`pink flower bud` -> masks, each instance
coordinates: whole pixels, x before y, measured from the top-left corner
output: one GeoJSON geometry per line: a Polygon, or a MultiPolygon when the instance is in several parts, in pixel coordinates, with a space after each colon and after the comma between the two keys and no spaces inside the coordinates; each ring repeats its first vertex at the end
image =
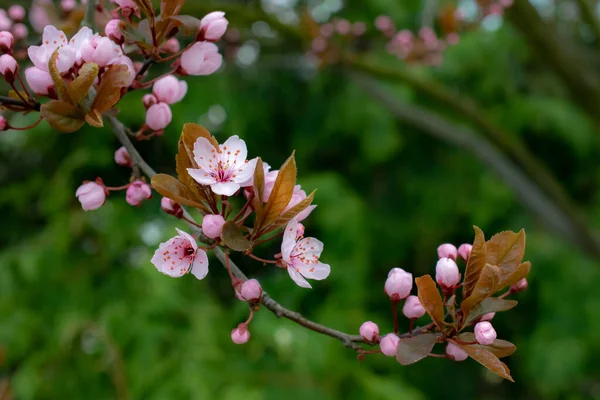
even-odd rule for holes
{"type": "Polygon", "coordinates": [[[179,41],[175,38],[173,37],[164,42],[160,49],[165,52],[170,53],[175,53],[179,51],[180,49],[180,45],[179,41]]]}
{"type": "Polygon", "coordinates": [[[323,52],[326,50],[327,46],[327,40],[322,37],[318,37],[314,39],[313,40],[311,44],[311,49],[314,53],[318,54],[323,52]]]}
{"type": "Polygon", "coordinates": [[[127,188],[126,195],[126,199],[127,203],[133,206],[140,206],[143,200],[151,198],[152,192],[151,187],[144,182],[140,180],[136,180],[127,188]]]}
{"type": "Polygon", "coordinates": [[[462,244],[458,249],[458,253],[461,258],[466,261],[468,261],[470,255],[472,250],[472,245],[470,244],[462,244]]]}
{"type": "Polygon", "coordinates": [[[0,115],[0,131],[4,131],[8,129],[8,123],[5,117],[0,115]]]}
{"type": "Polygon", "coordinates": [[[332,23],[327,23],[325,24],[321,26],[319,31],[321,36],[324,38],[330,38],[333,34],[335,29],[332,23]]]}
{"type": "Polygon", "coordinates": [[[146,110],[150,108],[152,106],[158,103],[158,99],[152,94],[147,94],[142,97],[143,104],[146,110]]]}
{"type": "Polygon", "coordinates": [[[187,92],[188,87],[186,81],[178,80],[174,75],[167,75],[154,83],[153,88],[153,93],[159,102],[163,102],[169,104],[173,104],[182,100],[187,92]]]}
{"type": "Polygon", "coordinates": [[[457,248],[453,245],[448,243],[440,245],[437,249],[438,257],[439,259],[444,258],[451,258],[452,260],[456,260],[457,256],[457,248]]]}
{"type": "Polygon", "coordinates": [[[344,19],[340,19],[334,23],[335,29],[340,35],[347,35],[351,32],[352,26],[352,25],[348,20],[344,19]]]}
{"type": "Polygon", "coordinates": [[[183,210],[182,206],[178,203],[169,198],[163,197],[161,200],[161,207],[163,211],[180,219],[183,215],[183,210]]]}
{"type": "Polygon", "coordinates": [[[12,20],[8,17],[6,12],[2,9],[0,9],[0,31],[9,30],[13,24],[12,20]]]}
{"type": "Polygon", "coordinates": [[[14,57],[8,54],[3,54],[5,55],[0,56],[0,74],[2,74],[7,82],[10,82],[14,81],[16,75],[15,75],[18,65],[14,57]]]}
{"type": "Polygon", "coordinates": [[[0,31],[0,50],[4,53],[11,53],[14,42],[14,38],[12,34],[10,32],[6,31],[0,31]]]}
{"type": "Polygon", "coordinates": [[[63,11],[67,13],[71,11],[75,8],[76,4],[76,0],[61,0],[60,2],[60,6],[63,11]]]}
{"type": "Polygon", "coordinates": [[[489,345],[495,341],[497,334],[493,327],[491,323],[486,321],[484,321],[476,324],[474,329],[475,337],[478,343],[485,345],[489,345]]]}
{"type": "Polygon", "coordinates": [[[493,319],[495,315],[495,312],[491,312],[491,313],[484,314],[480,319],[480,321],[489,321],[493,319]]]}
{"type": "Polygon", "coordinates": [[[445,288],[450,288],[455,286],[459,283],[460,279],[460,275],[458,267],[455,262],[455,261],[450,258],[442,258],[437,262],[436,269],[436,280],[438,284],[445,288]]]}
{"type": "Polygon", "coordinates": [[[391,300],[396,302],[404,298],[408,297],[412,288],[413,282],[413,277],[411,273],[408,273],[403,270],[399,268],[393,268],[389,273],[384,288],[384,292],[389,296],[391,300]]]}
{"type": "Polygon", "coordinates": [[[206,42],[197,42],[182,54],[181,59],[181,72],[188,75],[210,75],[219,69],[222,63],[222,55],[218,53],[218,48],[214,43],[206,42]]]}
{"type": "Polygon", "coordinates": [[[371,321],[367,321],[362,324],[359,330],[360,336],[367,342],[372,343],[376,343],[379,339],[379,329],[378,325],[371,321]]]}
{"type": "Polygon", "coordinates": [[[355,36],[362,36],[366,31],[366,25],[364,22],[360,21],[359,22],[355,22],[352,26],[352,34],[355,36]]]}
{"type": "Polygon", "coordinates": [[[117,150],[115,151],[114,158],[116,163],[121,166],[127,167],[131,167],[132,163],[131,158],[127,150],[124,146],[122,146],[117,150]]]}
{"type": "Polygon", "coordinates": [[[380,347],[381,351],[385,356],[392,357],[396,355],[396,351],[399,340],[398,336],[392,333],[390,333],[382,338],[380,341],[380,347]]]}
{"type": "Polygon", "coordinates": [[[120,58],[123,54],[121,47],[107,37],[94,36],[90,41],[85,41],[81,46],[81,55],[84,61],[97,63],[99,67],[103,67],[115,63],[110,61],[120,58]]]}
{"type": "Polygon", "coordinates": [[[246,325],[241,324],[231,332],[231,337],[232,341],[236,344],[244,344],[249,341],[250,335],[249,331],[246,325]]]}
{"type": "Polygon", "coordinates": [[[123,43],[124,41],[123,35],[119,29],[119,24],[120,20],[118,19],[112,19],[106,24],[105,29],[105,35],[113,41],[119,45],[123,43]]]}
{"type": "Polygon", "coordinates": [[[165,103],[158,103],[153,105],[147,110],[146,117],[146,123],[152,130],[157,131],[163,130],[172,120],[172,113],[170,107],[165,103]]]}
{"type": "Polygon", "coordinates": [[[406,300],[403,307],[403,314],[408,318],[413,319],[417,319],[423,316],[426,312],[426,311],[419,300],[417,296],[411,295],[406,300]]]}
{"type": "Polygon", "coordinates": [[[212,41],[216,41],[220,39],[225,33],[227,29],[228,23],[227,19],[224,17],[225,13],[220,11],[216,11],[208,14],[201,19],[200,24],[200,29],[201,37],[205,40],[212,41]]]}
{"type": "Polygon", "coordinates": [[[522,278],[521,280],[514,284],[510,286],[510,291],[514,293],[517,293],[526,290],[528,286],[528,283],[526,278],[522,278]]]}
{"type": "Polygon", "coordinates": [[[25,24],[19,23],[15,24],[12,28],[12,32],[14,36],[17,40],[23,40],[27,38],[29,31],[28,33],[28,29],[25,24]]]}
{"type": "Polygon", "coordinates": [[[376,29],[384,33],[389,33],[394,31],[395,29],[394,23],[390,17],[385,15],[379,15],[375,20],[375,25],[376,29]]]}
{"type": "Polygon", "coordinates": [[[226,222],[224,218],[221,215],[217,214],[215,215],[204,215],[202,223],[202,229],[205,235],[210,238],[213,239],[219,238],[222,232],[223,226],[226,222]]]}
{"type": "Polygon", "coordinates": [[[23,20],[25,18],[26,12],[24,8],[20,5],[13,5],[9,7],[8,12],[9,17],[14,20],[18,22],[23,20]]]}
{"type": "Polygon", "coordinates": [[[51,76],[48,72],[42,70],[36,67],[30,67],[25,70],[25,77],[28,84],[34,93],[41,95],[49,95],[49,89],[53,86],[53,82],[51,76]]]}
{"type": "Polygon", "coordinates": [[[250,301],[258,301],[262,294],[262,288],[259,282],[255,279],[250,279],[246,281],[241,285],[240,296],[243,300],[250,301]]]}
{"type": "Polygon", "coordinates": [[[447,346],[446,347],[446,354],[450,356],[453,360],[458,362],[466,360],[468,358],[468,354],[458,346],[452,342],[448,342],[447,346]]]}
{"type": "Polygon", "coordinates": [[[105,203],[106,197],[105,187],[95,182],[86,182],[79,187],[76,192],[76,196],[81,204],[83,210],[87,211],[90,210],[95,210],[101,207],[105,203]]]}

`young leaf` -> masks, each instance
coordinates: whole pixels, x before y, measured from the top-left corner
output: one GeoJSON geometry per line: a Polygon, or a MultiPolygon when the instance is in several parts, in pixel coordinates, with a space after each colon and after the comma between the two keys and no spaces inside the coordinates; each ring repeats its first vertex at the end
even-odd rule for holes
{"type": "Polygon", "coordinates": [[[258,157],[256,165],[254,172],[253,182],[255,194],[254,195],[259,199],[262,205],[262,200],[264,192],[264,180],[265,176],[262,158],[258,157]]]}
{"type": "Polygon", "coordinates": [[[162,18],[174,16],[180,13],[181,9],[185,2],[185,0],[161,0],[160,13],[162,18]]]}
{"type": "Polygon", "coordinates": [[[180,15],[178,16],[174,16],[171,18],[176,19],[182,23],[183,28],[183,32],[185,36],[196,35],[200,28],[200,20],[194,17],[186,15],[180,15]]]}
{"type": "Polygon", "coordinates": [[[516,283],[528,275],[532,264],[528,261],[523,263],[522,263],[514,270],[510,276],[504,276],[506,275],[501,276],[501,281],[497,289],[497,290],[501,290],[503,288],[516,283]]]}
{"type": "Polygon", "coordinates": [[[316,189],[309,194],[306,198],[302,200],[292,208],[282,214],[274,223],[270,225],[265,229],[260,232],[260,236],[267,233],[271,232],[281,227],[285,226],[288,222],[294,218],[308,207],[310,206],[313,200],[316,189]]]}
{"type": "Polygon", "coordinates": [[[193,195],[186,186],[172,176],[164,174],[158,174],[153,177],[151,182],[152,186],[157,192],[163,196],[173,200],[180,204],[199,208],[206,211],[206,207],[194,200],[193,195]]]}
{"type": "Polygon", "coordinates": [[[510,275],[516,269],[523,259],[526,239],[524,230],[521,230],[518,234],[510,231],[505,231],[495,235],[486,243],[486,251],[487,263],[499,267],[503,275],[510,275]]]}
{"type": "Polygon", "coordinates": [[[98,76],[99,68],[97,64],[93,63],[85,63],[80,69],[78,75],[67,88],[68,92],[73,104],[80,104],[87,95],[94,82],[95,78],[98,76]]]}
{"type": "Polygon", "coordinates": [[[263,209],[263,213],[262,218],[256,218],[254,227],[255,233],[255,237],[265,228],[277,220],[289,203],[292,197],[295,184],[296,184],[296,175],[297,173],[294,153],[284,162],[281,167],[268,200],[263,209]]]}
{"type": "Polygon", "coordinates": [[[139,8],[144,15],[148,17],[154,17],[155,14],[153,6],[151,0],[133,0],[133,1],[139,8]]]}
{"type": "Polygon", "coordinates": [[[479,276],[486,263],[486,245],[483,232],[478,227],[474,226],[475,234],[475,238],[470,256],[469,257],[466,268],[463,286],[463,298],[469,297],[475,286],[479,278],[479,276]]]}
{"type": "Polygon", "coordinates": [[[456,343],[459,347],[469,354],[469,356],[494,373],[505,379],[514,382],[513,378],[511,377],[509,368],[502,362],[491,352],[487,350],[482,346],[472,345],[463,345],[456,343]]]}
{"type": "MultiPolygon", "coordinates": [[[[516,350],[516,346],[509,342],[504,340],[496,339],[492,344],[486,346],[478,344],[471,344],[468,346],[475,346],[481,348],[490,352],[499,358],[503,358],[512,355],[516,350]]],[[[465,332],[460,334],[457,338],[463,342],[472,343],[476,341],[475,336],[473,332],[465,332]]]]}
{"type": "Polygon", "coordinates": [[[474,289],[469,297],[463,300],[461,307],[463,311],[463,315],[467,318],[473,308],[487,298],[493,295],[497,291],[496,288],[499,282],[500,271],[498,267],[488,264],[486,264],[482,270],[474,289]]]}
{"type": "Polygon", "coordinates": [[[441,331],[444,327],[444,309],[441,296],[435,283],[430,275],[426,275],[415,279],[418,290],[418,297],[421,303],[429,315],[441,331]]]}
{"type": "Polygon", "coordinates": [[[516,306],[518,302],[514,300],[501,299],[497,297],[490,297],[485,299],[479,304],[473,308],[464,322],[463,326],[468,326],[471,322],[484,315],[488,313],[506,311],[516,306]]]}
{"type": "Polygon", "coordinates": [[[156,21],[156,32],[157,42],[160,43],[169,38],[173,36],[178,32],[180,27],[182,27],[182,22],[175,18],[169,17],[161,18],[156,21]]]}
{"type": "Polygon", "coordinates": [[[60,47],[57,47],[54,51],[49,60],[48,64],[49,72],[53,81],[55,90],[59,100],[63,100],[69,103],[73,104],[70,98],[64,81],[58,69],[57,64],[58,55],[60,47]]]}
{"type": "Polygon", "coordinates": [[[85,116],[85,121],[90,125],[97,128],[103,127],[103,122],[102,117],[97,111],[93,110],[92,110],[87,114],[85,116]]]}
{"type": "Polygon", "coordinates": [[[67,132],[68,133],[78,131],[84,124],[84,116],[81,110],[67,102],[62,100],[52,100],[41,105],[40,115],[53,127],[63,132],[67,132]]]}
{"type": "Polygon", "coordinates": [[[179,181],[189,189],[192,194],[192,198],[200,202],[207,201],[206,194],[201,188],[199,184],[191,177],[187,171],[187,168],[196,168],[192,164],[190,159],[185,151],[182,142],[179,145],[179,151],[176,156],[176,169],[179,181]]]}
{"type": "Polygon", "coordinates": [[[440,336],[440,334],[427,333],[429,334],[423,334],[407,338],[403,338],[399,340],[396,352],[396,358],[399,363],[403,365],[409,365],[415,363],[428,356],[431,352],[437,340],[440,336]]]}
{"type": "Polygon", "coordinates": [[[244,237],[243,233],[236,223],[232,221],[228,221],[223,227],[222,234],[223,240],[227,246],[231,249],[235,251],[245,251],[251,248],[252,244],[244,237]]]}
{"type": "Polygon", "coordinates": [[[194,148],[194,144],[199,137],[203,137],[207,139],[218,150],[218,143],[216,139],[203,127],[199,125],[192,123],[186,123],[183,127],[179,142],[184,148],[186,153],[192,161],[194,157],[193,152],[194,148]]]}
{"type": "Polygon", "coordinates": [[[127,65],[118,64],[109,66],[102,78],[100,85],[98,86],[97,93],[91,105],[90,109],[101,115],[115,105],[121,99],[121,89],[126,86],[129,80],[130,74],[127,65]]]}

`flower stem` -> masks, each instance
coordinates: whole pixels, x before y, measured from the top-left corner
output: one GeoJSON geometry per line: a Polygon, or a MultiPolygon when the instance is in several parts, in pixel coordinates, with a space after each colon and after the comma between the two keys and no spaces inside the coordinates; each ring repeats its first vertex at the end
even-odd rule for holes
{"type": "Polygon", "coordinates": [[[399,333],[398,321],[397,312],[397,302],[393,300],[392,301],[392,309],[394,325],[394,333],[397,334],[399,333]]]}
{"type": "Polygon", "coordinates": [[[277,261],[273,260],[269,260],[258,257],[251,253],[248,254],[248,256],[253,259],[266,264],[277,264],[277,261]]]}

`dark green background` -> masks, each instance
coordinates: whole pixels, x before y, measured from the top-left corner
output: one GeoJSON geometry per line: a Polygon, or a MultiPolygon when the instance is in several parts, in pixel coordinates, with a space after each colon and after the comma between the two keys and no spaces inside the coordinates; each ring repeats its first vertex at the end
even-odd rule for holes
{"type": "MultiPolygon", "coordinates": [[[[102,177],[109,186],[126,184],[130,171],[113,163],[113,152],[120,146],[109,129],[86,128],[74,134],[59,134],[44,123],[32,131],[0,133],[0,350],[3,355],[0,376],[9,380],[15,399],[407,399],[579,399],[600,398],[600,263],[554,233],[516,198],[512,190],[469,152],[435,139],[393,117],[389,110],[372,100],[339,65],[306,72],[299,58],[306,48],[284,37],[264,41],[253,37],[247,17],[230,11],[231,26],[240,30],[243,44],[249,39],[262,47],[257,62],[241,67],[229,46],[225,68],[211,77],[189,77],[190,90],[182,102],[173,106],[173,119],[164,136],[139,144],[140,151],[159,172],[173,173],[177,139],[184,122],[205,123],[220,141],[235,133],[246,140],[250,154],[278,167],[295,148],[300,182],[307,191],[317,188],[316,209],[306,223],[306,233],[326,243],[322,259],[333,267],[330,277],[308,290],[297,287],[285,272],[234,256],[234,260],[283,305],[338,329],[355,334],[364,320],[375,320],[386,333],[392,328],[389,301],[382,291],[388,269],[399,266],[417,275],[434,273],[437,246],[446,241],[458,245],[472,240],[474,223],[490,236],[498,231],[527,229],[527,258],[533,265],[528,291],[518,295],[520,306],[493,319],[499,337],[514,342],[519,350],[506,361],[517,383],[502,381],[471,360],[455,364],[446,360],[428,359],[408,368],[380,355],[358,362],[354,353],[332,339],[304,329],[263,309],[252,320],[250,343],[240,347],[230,342],[230,330],[247,317],[247,306],[234,298],[225,270],[213,258],[207,279],[171,279],[158,273],[149,261],[158,243],[170,238],[183,224],[160,211],[158,194],[139,208],[128,206],[122,192],[111,195],[106,205],[97,211],[83,212],[73,193],[83,180],[102,177]],[[219,107],[227,114],[222,124],[213,123],[219,107]]],[[[573,99],[542,53],[532,51],[523,32],[507,21],[496,31],[478,30],[463,34],[459,45],[448,50],[440,67],[411,67],[414,74],[476,100],[489,119],[526,143],[528,150],[544,163],[580,207],[592,230],[600,226],[598,135],[590,116],[573,99]]],[[[363,0],[349,1],[339,15],[370,23],[369,55],[377,55],[381,66],[403,69],[402,63],[387,55],[371,24],[376,15],[391,14],[400,26],[418,29],[422,5],[420,1],[363,0]]],[[[566,12],[572,2],[558,1],[548,20],[564,48],[574,49],[592,67],[599,58],[592,28],[566,12]]],[[[459,126],[470,124],[463,117],[405,85],[384,84],[399,100],[438,113],[459,126]]],[[[141,92],[133,92],[120,103],[122,121],[135,130],[144,122],[141,92]]],[[[207,5],[189,2],[188,12],[200,16],[207,5]]],[[[11,123],[23,125],[35,117],[14,116],[11,123]]],[[[257,252],[268,257],[279,250],[274,246],[257,252]]]]}

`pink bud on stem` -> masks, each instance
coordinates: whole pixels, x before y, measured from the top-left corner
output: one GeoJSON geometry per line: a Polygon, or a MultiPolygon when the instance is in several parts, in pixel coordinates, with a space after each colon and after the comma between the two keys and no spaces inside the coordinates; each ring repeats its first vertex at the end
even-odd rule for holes
{"type": "Polygon", "coordinates": [[[116,163],[121,166],[127,167],[131,167],[132,165],[132,161],[130,156],[127,150],[124,146],[121,146],[120,148],[115,151],[114,158],[116,163]]]}
{"type": "Polygon", "coordinates": [[[203,216],[202,227],[203,232],[208,238],[215,239],[220,237],[222,232],[223,227],[226,222],[224,218],[220,214],[210,215],[211,214],[203,216]]]}
{"type": "Polygon", "coordinates": [[[390,333],[382,338],[380,341],[380,347],[381,351],[385,356],[392,357],[396,355],[396,351],[399,340],[399,338],[396,334],[390,333]]]}
{"type": "Polygon", "coordinates": [[[250,279],[242,283],[240,290],[240,296],[243,300],[251,302],[255,302],[259,300],[262,295],[262,288],[259,282],[255,279],[250,279]]]}
{"type": "Polygon", "coordinates": [[[379,329],[378,325],[371,321],[367,321],[362,324],[359,330],[360,335],[362,339],[369,343],[377,343],[379,340],[379,329]]]}
{"type": "Polygon", "coordinates": [[[447,243],[441,245],[437,248],[438,258],[440,259],[445,258],[449,258],[453,260],[456,260],[458,252],[456,247],[451,244],[447,243]]]}
{"type": "Polygon", "coordinates": [[[497,334],[493,327],[491,323],[486,321],[476,323],[474,330],[476,340],[479,344],[486,345],[490,345],[496,340],[497,334]]]}
{"type": "Polygon", "coordinates": [[[242,323],[243,324],[239,324],[237,328],[233,329],[231,333],[231,337],[232,341],[236,344],[243,344],[247,343],[250,337],[250,334],[247,325],[242,323]]]}
{"type": "Polygon", "coordinates": [[[184,213],[183,210],[182,206],[178,203],[168,198],[164,197],[161,200],[161,206],[162,210],[168,214],[175,216],[177,218],[182,218],[184,213]]]}
{"type": "Polygon", "coordinates": [[[140,180],[136,180],[129,185],[126,192],[126,200],[128,204],[139,207],[144,200],[151,198],[152,192],[150,186],[144,182],[140,180]]]}
{"type": "Polygon", "coordinates": [[[470,244],[462,244],[458,249],[458,253],[461,258],[465,261],[468,261],[469,258],[472,250],[472,245],[470,244]]]}
{"type": "Polygon", "coordinates": [[[466,360],[468,358],[468,354],[458,346],[452,342],[448,342],[448,343],[446,347],[446,354],[453,360],[458,362],[466,360]]]}

